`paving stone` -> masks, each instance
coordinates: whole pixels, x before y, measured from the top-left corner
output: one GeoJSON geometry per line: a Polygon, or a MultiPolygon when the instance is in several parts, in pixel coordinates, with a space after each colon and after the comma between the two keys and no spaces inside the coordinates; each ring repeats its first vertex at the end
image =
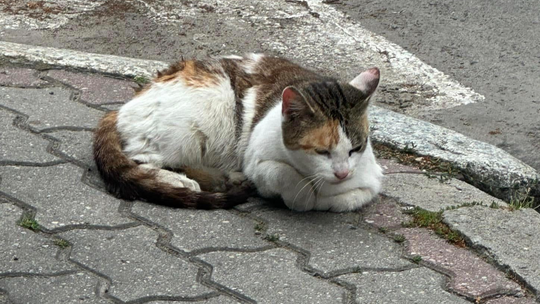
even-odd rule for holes
{"type": "Polygon", "coordinates": [[[0,289],[4,289],[8,291],[9,299],[14,303],[26,303],[55,304],[59,303],[74,304],[99,304],[112,303],[104,299],[101,299],[96,296],[95,290],[98,280],[84,273],[80,272],[68,275],[49,277],[13,277],[0,279],[0,289]]]}
{"type": "Polygon", "coordinates": [[[538,227],[540,227],[540,214],[531,209],[521,209],[513,212],[506,210],[477,206],[469,208],[461,208],[444,212],[444,222],[470,239],[473,247],[481,248],[500,265],[507,267],[528,282],[538,297],[540,294],[540,250],[540,240],[538,236],[538,227]]]}
{"type": "Polygon", "coordinates": [[[82,104],[70,100],[70,91],[62,88],[30,89],[0,87],[0,104],[30,116],[27,122],[29,126],[38,131],[49,128],[56,127],[67,127],[65,126],[92,128],[96,126],[99,119],[103,114],[102,112],[88,107],[82,104]]]}
{"type": "Polygon", "coordinates": [[[506,207],[506,203],[485,193],[466,183],[456,179],[452,179],[447,182],[442,183],[436,178],[429,178],[428,176],[417,174],[405,174],[399,173],[385,176],[384,185],[382,194],[389,197],[395,198],[401,203],[422,208],[431,211],[436,212],[447,207],[457,206],[464,203],[481,202],[489,206],[493,202],[506,207]]]}
{"type": "Polygon", "coordinates": [[[107,293],[124,301],[128,301],[149,296],[173,296],[196,297],[212,291],[196,282],[198,268],[178,257],[160,250],[155,244],[158,237],[157,233],[151,229],[143,226],[122,230],[71,230],[60,235],[73,244],[71,259],[106,276],[113,281],[107,293]]]}
{"type": "Polygon", "coordinates": [[[81,99],[88,103],[97,104],[116,102],[124,102],[130,100],[134,95],[137,84],[131,81],[117,79],[96,74],[88,74],[78,73],[61,70],[52,70],[48,72],[48,76],[67,84],[81,91],[82,93],[81,99]]]}
{"type": "Polygon", "coordinates": [[[90,166],[94,165],[92,150],[93,133],[89,131],[71,131],[63,130],[50,133],[51,136],[61,141],[60,148],[59,146],[58,151],[63,153],[68,156],[90,166]]]}
{"type": "Polygon", "coordinates": [[[129,220],[123,217],[117,212],[120,201],[104,193],[84,184],[80,181],[84,170],[69,163],[48,167],[20,167],[10,166],[0,167],[0,174],[3,178],[0,186],[0,190],[14,197],[31,205],[37,209],[36,219],[40,225],[48,229],[52,229],[69,225],[85,224],[113,226],[129,222],[129,220]]]}
{"type": "Polygon", "coordinates": [[[269,303],[273,304],[282,303],[307,303],[311,304],[318,303],[328,304],[333,303],[342,303],[345,290],[337,286],[311,276],[296,267],[297,255],[284,249],[274,249],[269,251],[250,253],[228,252],[214,252],[202,255],[199,257],[213,266],[212,280],[246,296],[254,300],[258,303],[269,303]]]}
{"type": "Polygon", "coordinates": [[[410,270],[399,272],[366,272],[341,276],[337,279],[356,285],[357,289],[356,294],[356,299],[357,303],[396,303],[403,304],[430,303],[447,304],[469,303],[469,302],[444,290],[442,286],[444,285],[444,276],[426,268],[416,268],[410,270]]]}
{"type": "Polygon", "coordinates": [[[51,274],[72,269],[73,267],[65,262],[57,260],[56,257],[59,247],[55,246],[52,241],[18,225],[22,213],[21,209],[10,204],[5,203],[0,205],[0,262],[0,274],[5,273],[21,273],[44,274],[51,274]]]}
{"type": "Polygon", "coordinates": [[[225,210],[214,210],[212,211],[168,208],[145,203],[137,202],[132,209],[134,213],[159,224],[173,233],[171,244],[176,247],[187,252],[205,248],[219,248],[250,249],[261,248],[269,244],[254,235],[256,222],[245,217],[237,216],[225,210]]]}
{"type": "Polygon", "coordinates": [[[454,246],[434,234],[433,232],[426,229],[414,228],[405,228],[395,232],[404,236],[408,242],[407,253],[411,256],[417,255],[421,256],[423,260],[452,273],[449,284],[449,288],[460,294],[477,299],[492,295],[494,292],[520,294],[521,290],[520,286],[516,283],[506,278],[505,274],[483,260],[470,250],[454,246]]]}
{"type": "Polygon", "coordinates": [[[13,121],[17,116],[5,110],[0,108],[0,164],[8,162],[9,163],[17,162],[26,163],[45,163],[55,161],[60,159],[46,152],[46,150],[50,142],[36,135],[13,126],[13,121]]]}
{"type": "Polygon", "coordinates": [[[515,297],[502,297],[484,302],[487,304],[534,304],[538,303],[534,299],[527,297],[528,298],[519,297],[521,298],[515,297]]]}
{"type": "Polygon", "coordinates": [[[235,206],[235,209],[240,210],[238,211],[248,212],[253,210],[254,209],[269,205],[268,204],[268,202],[261,198],[257,197],[252,197],[248,199],[246,203],[235,206]]]}
{"type": "Polygon", "coordinates": [[[280,240],[287,242],[310,252],[309,265],[319,270],[326,272],[355,267],[386,268],[395,268],[410,265],[408,261],[400,258],[401,250],[400,246],[385,236],[364,229],[357,226],[362,220],[360,213],[337,213],[311,212],[299,213],[288,210],[263,210],[252,212],[268,222],[268,229],[266,233],[278,235],[280,240]]]}
{"type": "Polygon", "coordinates": [[[404,165],[397,162],[393,160],[380,158],[376,161],[378,161],[379,165],[383,168],[384,174],[406,173],[413,173],[424,174],[424,171],[421,170],[415,167],[404,165]]]}
{"type": "Polygon", "coordinates": [[[379,228],[392,228],[401,227],[403,222],[404,223],[410,222],[412,218],[401,211],[402,207],[397,204],[394,199],[387,198],[381,197],[379,201],[369,205],[364,209],[364,221],[379,228]]]}
{"type": "Polygon", "coordinates": [[[0,67],[0,86],[19,86],[23,87],[40,86],[48,83],[37,76],[35,77],[36,71],[32,69],[12,67],[0,67]]]}
{"type": "MultiPolygon", "coordinates": [[[[195,302],[193,303],[202,304],[227,304],[242,303],[228,297],[224,296],[220,296],[209,299],[195,302]]],[[[182,301],[151,301],[153,302],[148,302],[148,304],[185,304],[188,302],[182,301]]]]}

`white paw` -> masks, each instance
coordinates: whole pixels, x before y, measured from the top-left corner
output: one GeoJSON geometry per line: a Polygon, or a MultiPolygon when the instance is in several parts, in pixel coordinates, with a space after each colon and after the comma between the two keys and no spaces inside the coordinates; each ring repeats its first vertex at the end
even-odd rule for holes
{"type": "Polygon", "coordinates": [[[295,187],[289,189],[285,189],[282,193],[282,197],[285,204],[291,209],[297,211],[308,211],[313,209],[315,205],[316,201],[316,194],[313,189],[311,183],[307,183],[301,182],[295,187]]]}
{"type": "Polygon", "coordinates": [[[317,198],[317,203],[314,209],[319,210],[328,210],[334,212],[346,212],[356,210],[372,201],[376,194],[373,193],[370,189],[364,188],[358,188],[353,190],[336,196],[320,197],[317,198]]]}
{"type": "Polygon", "coordinates": [[[166,170],[160,169],[157,175],[158,180],[161,182],[167,183],[176,187],[183,188],[187,188],[193,191],[200,192],[201,190],[200,185],[195,181],[189,178],[182,174],[177,173],[166,170]]]}

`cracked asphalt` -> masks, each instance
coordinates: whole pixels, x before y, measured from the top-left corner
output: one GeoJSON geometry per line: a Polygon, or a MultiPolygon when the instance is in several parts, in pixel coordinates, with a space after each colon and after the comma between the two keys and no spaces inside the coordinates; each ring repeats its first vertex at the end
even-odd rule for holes
{"type": "Polygon", "coordinates": [[[132,80],[85,72],[4,65],[0,67],[0,253],[0,303],[403,303],[534,303],[540,289],[539,242],[535,236],[540,218],[533,210],[511,211],[487,207],[493,202],[505,207],[502,202],[461,181],[454,180],[444,183],[425,175],[423,171],[387,160],[380,160],[386,172],[384,192],[374,203],[360,211],[342,214],[319,212],[297,213],[257,198],[230,210],[205,211],[167,208],[137,201],[131,202],[116,199],[105,192],[91,158],[92,129],[103,114],[129,100],[136,85],[132,80]],[[412,220],[408,212],[413,205],[435,212],[444,209],[444,222],[465,236],[467,246],[455,246],[441,238],[432,230],[404,225],[412,220]],[[480,206],[458,208],[463,202],[483,202],[480,206]]]}

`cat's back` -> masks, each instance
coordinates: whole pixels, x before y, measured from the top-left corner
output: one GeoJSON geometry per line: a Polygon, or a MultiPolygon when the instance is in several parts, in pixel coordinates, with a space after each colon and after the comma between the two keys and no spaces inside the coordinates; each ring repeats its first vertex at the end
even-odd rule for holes
{"type": "Polygon", "coordinates": [[[245,56],[231,56],[202,60],[182,60],[159,72],[156,78],[133,99],[120,109],[118,117],[118,128],[126,143],[124,152],[142,162],[153,162],[172,167],[180,163],[184,165],[201,165],[231,169],[240,168],[242,160],[241,156],[246,147],[253,126],[264,117],[268,110],[277,104],[282,90],[287,86],[317,75],[285,59],[257,54],[249,54],[245,56]]]}

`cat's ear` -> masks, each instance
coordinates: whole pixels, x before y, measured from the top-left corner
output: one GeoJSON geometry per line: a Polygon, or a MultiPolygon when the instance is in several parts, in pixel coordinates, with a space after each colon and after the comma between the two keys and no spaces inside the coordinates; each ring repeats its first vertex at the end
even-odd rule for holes
{"type": "Polygon", "coordinates": [[[310,105],[298,89],[292,86],[289,86],[284,89],[282,93],[282,113],[283,117],[288,118],[292,116],[297,116],[307,111],[309,113],[313,113],[314,111],[313,107],[310,105]]]}
{"type": "Polygon", "coordinates": [[[374,67],[367,70],[363,72],[352,80],[349,84],[363,92],[365,96],[371,96],[375,91],[379,83],[380,72],[378,68],[374,67]]]}

